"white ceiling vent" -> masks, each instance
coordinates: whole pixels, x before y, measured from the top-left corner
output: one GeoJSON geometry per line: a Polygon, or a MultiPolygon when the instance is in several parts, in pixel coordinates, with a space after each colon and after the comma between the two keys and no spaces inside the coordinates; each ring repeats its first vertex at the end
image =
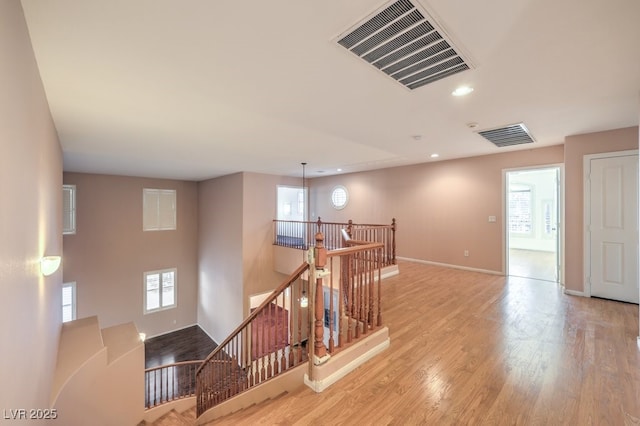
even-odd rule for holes
{"type": "Polygon", "coordinates": [[[460,55],[460,49],[455,48],[444,36],[444,31],[436,25],[434,20],[410,1],[400,0],[383,7],[381,11],[362,22],[356,24],[336,39],[337,43],[410,89],[414,89],[454,74],[471,68],[470,63],[460,55]]]}
{"type": "Polygon", "coordinates": [[[479,131],[478,133],[486,139],[493,143],[498,147],[502,147],[514,145],[530,143],[534,142],[533,138],[526,127],[523,123],[519,123],[489,130],[479,131]]]}

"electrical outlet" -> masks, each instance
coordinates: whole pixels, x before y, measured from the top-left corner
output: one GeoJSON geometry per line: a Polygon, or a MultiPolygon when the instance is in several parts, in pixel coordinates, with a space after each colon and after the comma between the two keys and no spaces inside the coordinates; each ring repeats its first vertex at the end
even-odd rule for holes
{"type": "Polygon", "coordinates": [[[464,250],[464,255],[465,257],[469,257],[469,252],[468,250],[464,250]]]}

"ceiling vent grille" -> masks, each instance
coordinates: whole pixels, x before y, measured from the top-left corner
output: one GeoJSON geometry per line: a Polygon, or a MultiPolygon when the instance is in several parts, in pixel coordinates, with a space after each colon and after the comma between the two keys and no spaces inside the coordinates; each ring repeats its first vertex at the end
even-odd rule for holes
{"type": "Polygon", "coordinates": [[[464,59],[456,48],[443,37],[444,31],[436,26],[432,19],[409,0],[398,0],[384,8],[378,13],[363,22],[359,23],[337,38],[337,43],[391,77],[409,89],[414,89],[454,74],[471,68],[469,61],[464,59]]]}
{"type": "Polygon", "coordinates": [[[534,140],[526,127],[523,123],[519,123],[499,128],[489,130],[479,131],[478,134],[479,134],[489,141],[493,143],[498,147],[502,147],[522,144],[533,143],[534,140]]]}

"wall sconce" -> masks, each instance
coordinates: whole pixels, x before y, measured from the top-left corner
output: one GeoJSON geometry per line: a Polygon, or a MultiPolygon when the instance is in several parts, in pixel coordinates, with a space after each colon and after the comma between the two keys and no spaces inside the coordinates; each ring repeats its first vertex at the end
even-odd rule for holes
{"type": "Polygon", "coordinates": [[[302,292],[302,295],[300,299],[300,306],[301,308],[305,308],[308,307],[308,298],[304,289],[302,292]]]}
{"type": "Polygon", "coordinates": [[[140,341],[144,343],[146,339],[146,333],[141,333],[143,332],[139,333],[139,335],[140,341]]]}
{"type": "Polygon", "coordinates": [[[44,276],[49,276],[57,271],[61,263],[61,256],[46,256],[41,259],[41,271],[44,276]]]}

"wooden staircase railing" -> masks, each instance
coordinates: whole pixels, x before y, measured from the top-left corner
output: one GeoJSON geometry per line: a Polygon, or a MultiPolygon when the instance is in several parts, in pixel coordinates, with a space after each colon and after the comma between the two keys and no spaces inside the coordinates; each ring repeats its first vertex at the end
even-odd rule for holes
{"type": "Polygon", "coordinates": [[[196,372],[196,403],[198,416],[214,406],[242,392],[276,376],[306,361],[308,357],[306,345],[309,334],[309,308],[301,306],[301,299],[308,294],[308,284],[305,276],[309,269],[309,264],[304,262],[258,307],[209,355],[196,372]]]}
{"type": "MultiPolygon", "coordinates": [[[[358,341],[382,325],[382,309],[381,270],[390,259],[387,255],[385,242],[371,242],[353,239],[346,228],[339,231],[341,246],[327,251],[324,233],[316,232],[313,247],[307,254],[308,262],[304,262],[209,355],[196,372],[196,403],[198,416],[213,407],[242,392],[273,378],[302,363],[312,361],[309,372],[313,374],[313,366],[326,362],[330,356],[358,341]],[[308,299],[308,307],[300,303],[303,298],[308,299]]],[[[361,233],[366,238],[378,234],[363,227],[361,233]]]]}
{"type": "Polygon", "coordinates": [[[196,385],[196,372],[203,360],[195,360],[176,363],[145,369],[145,408],[148,409],[169,402],[179,399],[195,396],[196,385]]]}
{"type": "Polygon", "coordinates": [[[381,284],[384,261],[384,244],[380,242],[370,243],[366,241],[353,240],[344,229],[343,238],[347,247],[327,251],[323,246],[322,234],[317,234],[315,268],[329,274],[316,280],[315,335],[314,350],[322,340],[326,350],[321,348],[313,353],[320,359],[326,354],[337,353],[382,325],[382,293],[381,284]],[[323,295],[319,299],[318,294],[323,295]]]}

